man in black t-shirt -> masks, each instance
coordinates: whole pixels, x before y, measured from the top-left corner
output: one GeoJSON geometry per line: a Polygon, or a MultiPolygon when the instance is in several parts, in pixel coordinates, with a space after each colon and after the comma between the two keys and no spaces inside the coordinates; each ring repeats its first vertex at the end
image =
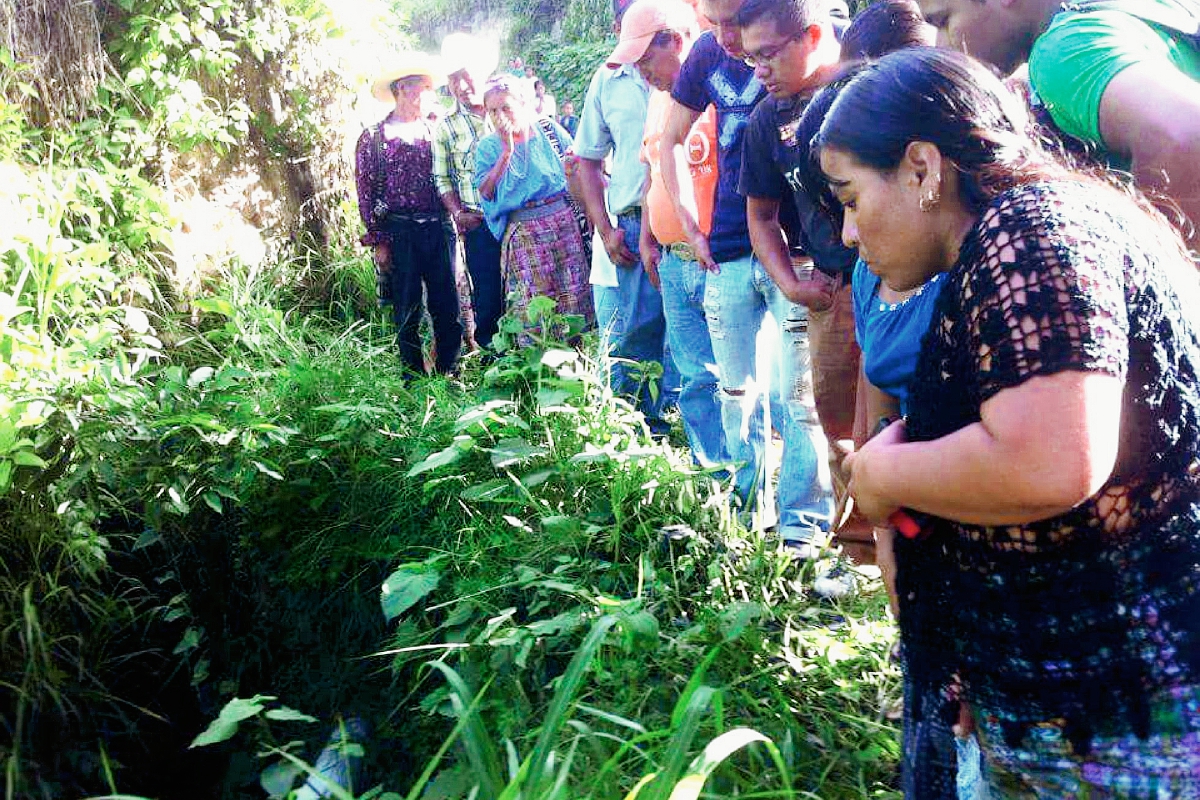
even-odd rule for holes
{"type": "Polygon", "coordinates": [[[820,4],[812,0],[749,0],[738,15],[748,60],[770,94],[752,111],[745,135],[738,192],[747,198],[748,225],[754,250],[781,289],[792,301],[822,309],[829,300],[805,291],[805,282],[795,275],[788,254],[789,244],[809,254],[821,272],[836,278],[852,274],[856,252],[844,246],[831,218],[813,205],[797,180],[797,170],[808,160],[808,143],[796,141],[795,131],[809,99],[837,72],[840,49],[832,18],[819,11],[820,4]],[[793,192],[800,218],[800,242],[787,242],[779,224],[780,203],[793,192]]]}
{"type": "Polygon", "coordinates": [[[795,132],[810,97],[837,72],[840,52],[838,39],[845,22],[833,19],[817,0],[748,0],[738,15],[744,49],[769,94],[753,111],[745,134],[739,192],[746,197],[748,227],[755,254],[787,297],[806,306],[816,408],[830,448],[836,487],[840,463],[847,450],[838,443],[852,438],[859,356],[854,334],[850,280],[857,253],[843,244],[835,221],[813,204],[799,183],[798,172],[809,158],[808,142],[799,141],[795,132]],[[789,242],[780,227],[779,210],[784,199],[794,199],[800,219],[799,235],[789,242]]]}

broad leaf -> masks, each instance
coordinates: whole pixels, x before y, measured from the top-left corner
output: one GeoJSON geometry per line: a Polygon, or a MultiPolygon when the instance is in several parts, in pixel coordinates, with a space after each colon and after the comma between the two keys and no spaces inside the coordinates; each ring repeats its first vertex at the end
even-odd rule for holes
{"type": "Polygon", "coordinates": [[[474,448],[475,443],[473,437],[462,435],[455,437],[454,442],[443,450],[433,453],[407,471],[407,477],[413,477],[422,473],[448,466],[457,462],[468,452],[474,448]]]}
{"type": "Polygon", "coordinates": [[[739,639],[749,626],[767,614],[761,604],[754,602],[738,602],[732,603],[721,611],[719,621],[720,627],[725,640],[731,642],[739,639]]]}
{"type": "Polygon", "coordinates": [[[494,502],[507,501],[511,499],[510,491],[512,484],[509,480],[497,478],[469,487],[461,492],[460,497],[464,500],[470,502],[494,502]]]}
{"type": "Polygon", "coordinates": [[[281,761],[267,767],[260,775],[260,786],[273,798],[284,797],[291,791],[298,777],[303,774],[303,770],[297,765],[288,761],[281,761]]]}
{"type": "Polygon", "coordinates": [[[427,564],[405,564],[391,574],[383,584],[381,590],[381,606],[386,619],[390,621],[402,614],[434,590],[438,585],[440,577],[439,572],[427,564]]]}
{"type": "Polygon", "coordinates": [[[240,722],[255,716],[263,711],[265,703],[275,700],[274,696],[257,695],[250,699],[236,698],[228,702],[219,714],[218,718],[211,723],[205,731],[195,738],[188,749],[214,744],[228,740],[236,734],[240,722]]]}
{"type": "Polygon", "coordinates": [[[216,313],[231,319],[235,316],[235,310],[232,304],[224,298],[212,297],[207,298],[198,298],[191,301],[192,306],[201,311],[216,313]]]}
{"type": "Polygon", "coordinates": [[[533,445],[521,438],[507,438],[498,442],[496,446],[491,449],[491,460],[494,467],[500,469],[520,463],[529,459],[545,455],[548,451],[543,447],[533,445]]]}
{"type": "Polygon", "coordinates": [[[291,708],[284,706],[279,708],[267,710],[264,715],[266,718],[278,721],[306,722],[313,723],[320,721],[316,718],[291,708]]]}

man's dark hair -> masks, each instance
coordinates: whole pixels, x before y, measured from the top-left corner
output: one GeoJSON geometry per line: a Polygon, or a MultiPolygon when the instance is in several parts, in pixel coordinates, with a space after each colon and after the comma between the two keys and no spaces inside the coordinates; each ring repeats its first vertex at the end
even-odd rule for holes
{"type": "Polygon", "coordinates": [[[763,20],[770,20],[781,35],[798,38],[803,35],[808,27],[828,20],[828,7],[825,0],[747,0],[738,13],[736,19],[736,24],[743,28],[763,20]]]}
{"type": "Polygon", "coordinates": [[[830,109],[840,93],[865,66],[860,62],[843,66],[833,78],[815,94],[806,107],[795,133],[797,144],[808,151],[808,157],[801,160],[795,174],[795,178],[812,204],[827,214],[834,224],[836,230],[840,230],[843,223],[843,209],[836,199],[820,168],[818,150],[812,146],[830,109]]]}
{"type": "Polygon", "coordinates": [[[902,48],[927,44],[928,29],[916,0],[877,0],[857,15],[842,37],[841,56],[842,61],[879,58],[885,54],[902,48]]]}

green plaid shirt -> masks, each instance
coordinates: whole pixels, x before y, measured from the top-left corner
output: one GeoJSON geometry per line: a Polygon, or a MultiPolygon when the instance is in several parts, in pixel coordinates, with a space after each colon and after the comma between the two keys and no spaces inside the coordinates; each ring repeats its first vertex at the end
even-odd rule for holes
{"type": "Polygon", "coordinates": [[[484,117],[475,114],[460,104],[456,104],[456,108],[439,123],[432,142],[434,183],[439,196],[454,190],[465,208],[478,212],[482,208],[480,195],[473,182],[474,174],[476,145],[486,133],[484,117]]]}

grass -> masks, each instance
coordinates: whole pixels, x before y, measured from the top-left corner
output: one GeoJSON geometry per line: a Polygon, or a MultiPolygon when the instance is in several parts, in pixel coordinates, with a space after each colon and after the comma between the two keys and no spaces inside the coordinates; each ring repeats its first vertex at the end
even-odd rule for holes
{"type": "MultiPolygon", "coordinates": [[[[315,271],[297,259],[254,271],[231,266],[219,291],[196,300],[197,320],[159,317],[165,356],[90,392],[71,412],[69,458],[56,477],[11,495],[0,577],[3,719],[14,745],[4,750],[8,796],[129,792],[176,797],[180,774],[195,797],[258,797],[263,769],[311,766],[333,720],[353,714],[372,723],[364,761],[367,784],[400,796],[514,798],[842,797],[891,796],[897,733],[882,714],[898,693],[896,671],[886,658],[893,636],[878,581],[864,580],[864,592],[837,607],[813,601],[808,571],[798,569],[761,533],[740,528],[716,483],[694,471],[684,450],[652,441],[639,415],[605,388],[593,352],[541,338],[486,367],[469,359],[460,377],[404,382],[380,313],[350,300],[360,289],[339,289],[325,308],[292,287],[288,270],[315,271]],[[324,723],[254,717],[230,740],[189,752],[185,745],[233,700],[270,695],[324,723]],[[379,588],[394,581],[404,600],[385,607],[379,588]]],[[[334,263],[333,286],[353,287],[370,277],[359,258],[334,263]]],[[[534,303],[539,330],[570,330],[575,324],[534,303]]]]}

